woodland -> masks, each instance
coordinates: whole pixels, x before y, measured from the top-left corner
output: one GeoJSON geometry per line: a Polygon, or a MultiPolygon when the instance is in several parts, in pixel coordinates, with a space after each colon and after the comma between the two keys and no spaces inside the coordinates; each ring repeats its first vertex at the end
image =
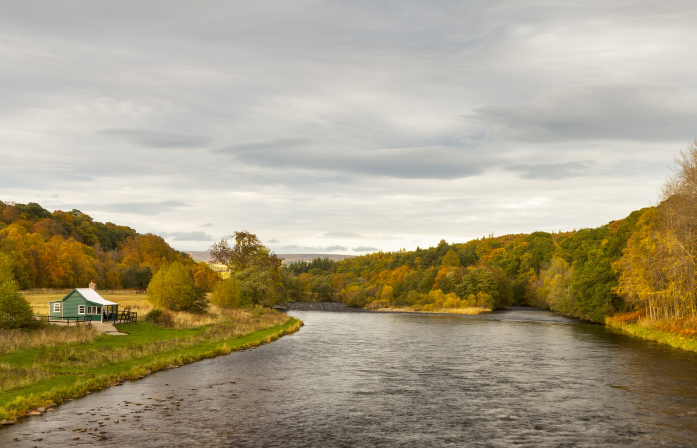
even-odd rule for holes
{"type": "Polygon", "coordinates": [[[6,204],[0,201],[0,264],[10,264],[13,277],[20,289],[43,288],[65,288],[86,287],[93,280],[100,289],[146,289],[154,274],[167,264],[177,262],[186,267],[197,287],[210,291],[221,276],[204,263],[197,263],[186,253],[177,251],[169,246],[162,237],[151,234],[139,234],[133,229],[108,222],[104,224],[77,210],[50,212],[36,203],[22,204],[6,204]]]}
{"type": "Polygon", "coordinates": [[[299,262],[288,265],[288,295],[295,300],[340,300],[351,306],[371,308],[402,307],[425,311],[447,308],[480,307],[498,309],[512,305],[528,305],[554,310],[566,315],[596,322],[623,313],[639,318],[645,316],[651,320],[677,321],[683,319],[694,319],[697,307],[696,285],[697,277],[697,142],[692,144],[675,159],[672,175],[663,183],[659,205],[635,211],[623,218],[598,227],[557,233],[540,232],[483,237],[463,243],[448,243],[443,240],[435,247],[410,251],[380,252],[338,261],[318,258],[310,262],[299,262]]]}

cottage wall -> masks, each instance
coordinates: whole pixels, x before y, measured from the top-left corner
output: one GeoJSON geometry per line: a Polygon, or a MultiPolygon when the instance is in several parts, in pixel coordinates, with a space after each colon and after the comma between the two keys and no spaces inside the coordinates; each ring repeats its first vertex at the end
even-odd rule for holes
{"type": "Polygon", "coordinates": [[[82,317],[86,317],[86,320],[101,321],[101,314],[87,314],[87,307],[102,307],[102,305],[88,301],[79,293],[77,291],[73,291],[61,302],[62,312],[53,313],[53,301],[49,305],[49,312],[50,316],[82,317]],[[78,314],[78,307],[81,305],[85,306],[85,314],[78,314]]]}

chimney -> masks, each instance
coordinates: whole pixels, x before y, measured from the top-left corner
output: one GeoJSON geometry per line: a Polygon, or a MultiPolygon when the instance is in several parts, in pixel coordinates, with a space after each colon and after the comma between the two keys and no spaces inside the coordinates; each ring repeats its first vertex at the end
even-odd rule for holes
{"type": "Polygon", "coordinates": [[[89,288],[95,291],[97,290],[97,286],[94,282],[93,280],[92,280],[89,285],[89,288]]]}

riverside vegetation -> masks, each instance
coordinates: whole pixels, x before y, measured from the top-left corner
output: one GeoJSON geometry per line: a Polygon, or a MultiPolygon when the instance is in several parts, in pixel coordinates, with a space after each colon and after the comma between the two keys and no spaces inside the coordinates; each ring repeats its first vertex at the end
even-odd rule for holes
{"type": "Polygon", "coordinates": [[[443,240],[435,247],[410,251],[380,252],[338,261],[323,259],[293,263],[286,267],[289,295],[295,300],[341,300],[345,305],[377,309],[392,308],[420,311],[452,311],[468,309],[497,309],[512,305],[530,305],[553,310],[569,316],[610,325],[637,336],[697,352],[697,140],[676,158],[672,174],[663,185],[659,205],[632,212],[629,216],[592,229],[484,237],[463,243],[450,244],[443,240]]]}
{"type": "Polygon", "coordinates": [[[246,310],[215,309],[211,311],[217,318],[215,324],[190,326],[183,312],[175,316],[170,328],[147,322],[117,325],[117,330],[129,333],[120,337],[101,334],[91,326],[79,326],[67,327],[47,325],[29,330],[0,330],[0,419],[16,419],[38,406],[46,407],[125,380],[140,378],[154,371],[173,367],[205,358],[226,354],[232,351],[257,346],[298,330],[303,323],[276,311],[258,307],[246,310]]]}

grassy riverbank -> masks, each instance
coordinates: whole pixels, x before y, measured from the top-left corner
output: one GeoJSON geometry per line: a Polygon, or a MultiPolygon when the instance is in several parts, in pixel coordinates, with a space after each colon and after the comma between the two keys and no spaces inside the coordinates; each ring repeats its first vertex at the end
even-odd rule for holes
{"type": "Polygon", "coordinates": [[[677,320],[673,319],[666,320],[662,319],[655,320],[647,319],[642,311],[629,314],[619,314],[615,316],[606,318],[606,325],[616,328],[635,337],[671,346],[680,349],[695,352],[697,352],[697,318],[686,318],[677,320]]]}
{"type": "Polygon", "coordinates": [[[43,333],[17,332],[0,334],[2,342],[15,341],[11,344],[1,344],[5,348],[0,356],[0,419],[15,420],[38,407],[49,407],[66,400],[127,380],[137,379],[153,372],[271,342],[286,334],[296,332],[303,322],[272,310],[258,310],[247,312],[237,310],[227,315],[226,321],[194,328],[170,329],[143,322],[116,326],[118,330],[129,334],[125,336],[98,335],[88,328],[43,328],[43,333]]]}
{"type": "Polygon", "coordinates": [[[489,308],[476,307],[456,308],[435,308],[431,310],[415,310],[410,307],[388,307],[384,308],[365,308],[380,312],[401,312],[423,314],[447,314],[470,315],[475,315],[493,311],[489,308]]]}

